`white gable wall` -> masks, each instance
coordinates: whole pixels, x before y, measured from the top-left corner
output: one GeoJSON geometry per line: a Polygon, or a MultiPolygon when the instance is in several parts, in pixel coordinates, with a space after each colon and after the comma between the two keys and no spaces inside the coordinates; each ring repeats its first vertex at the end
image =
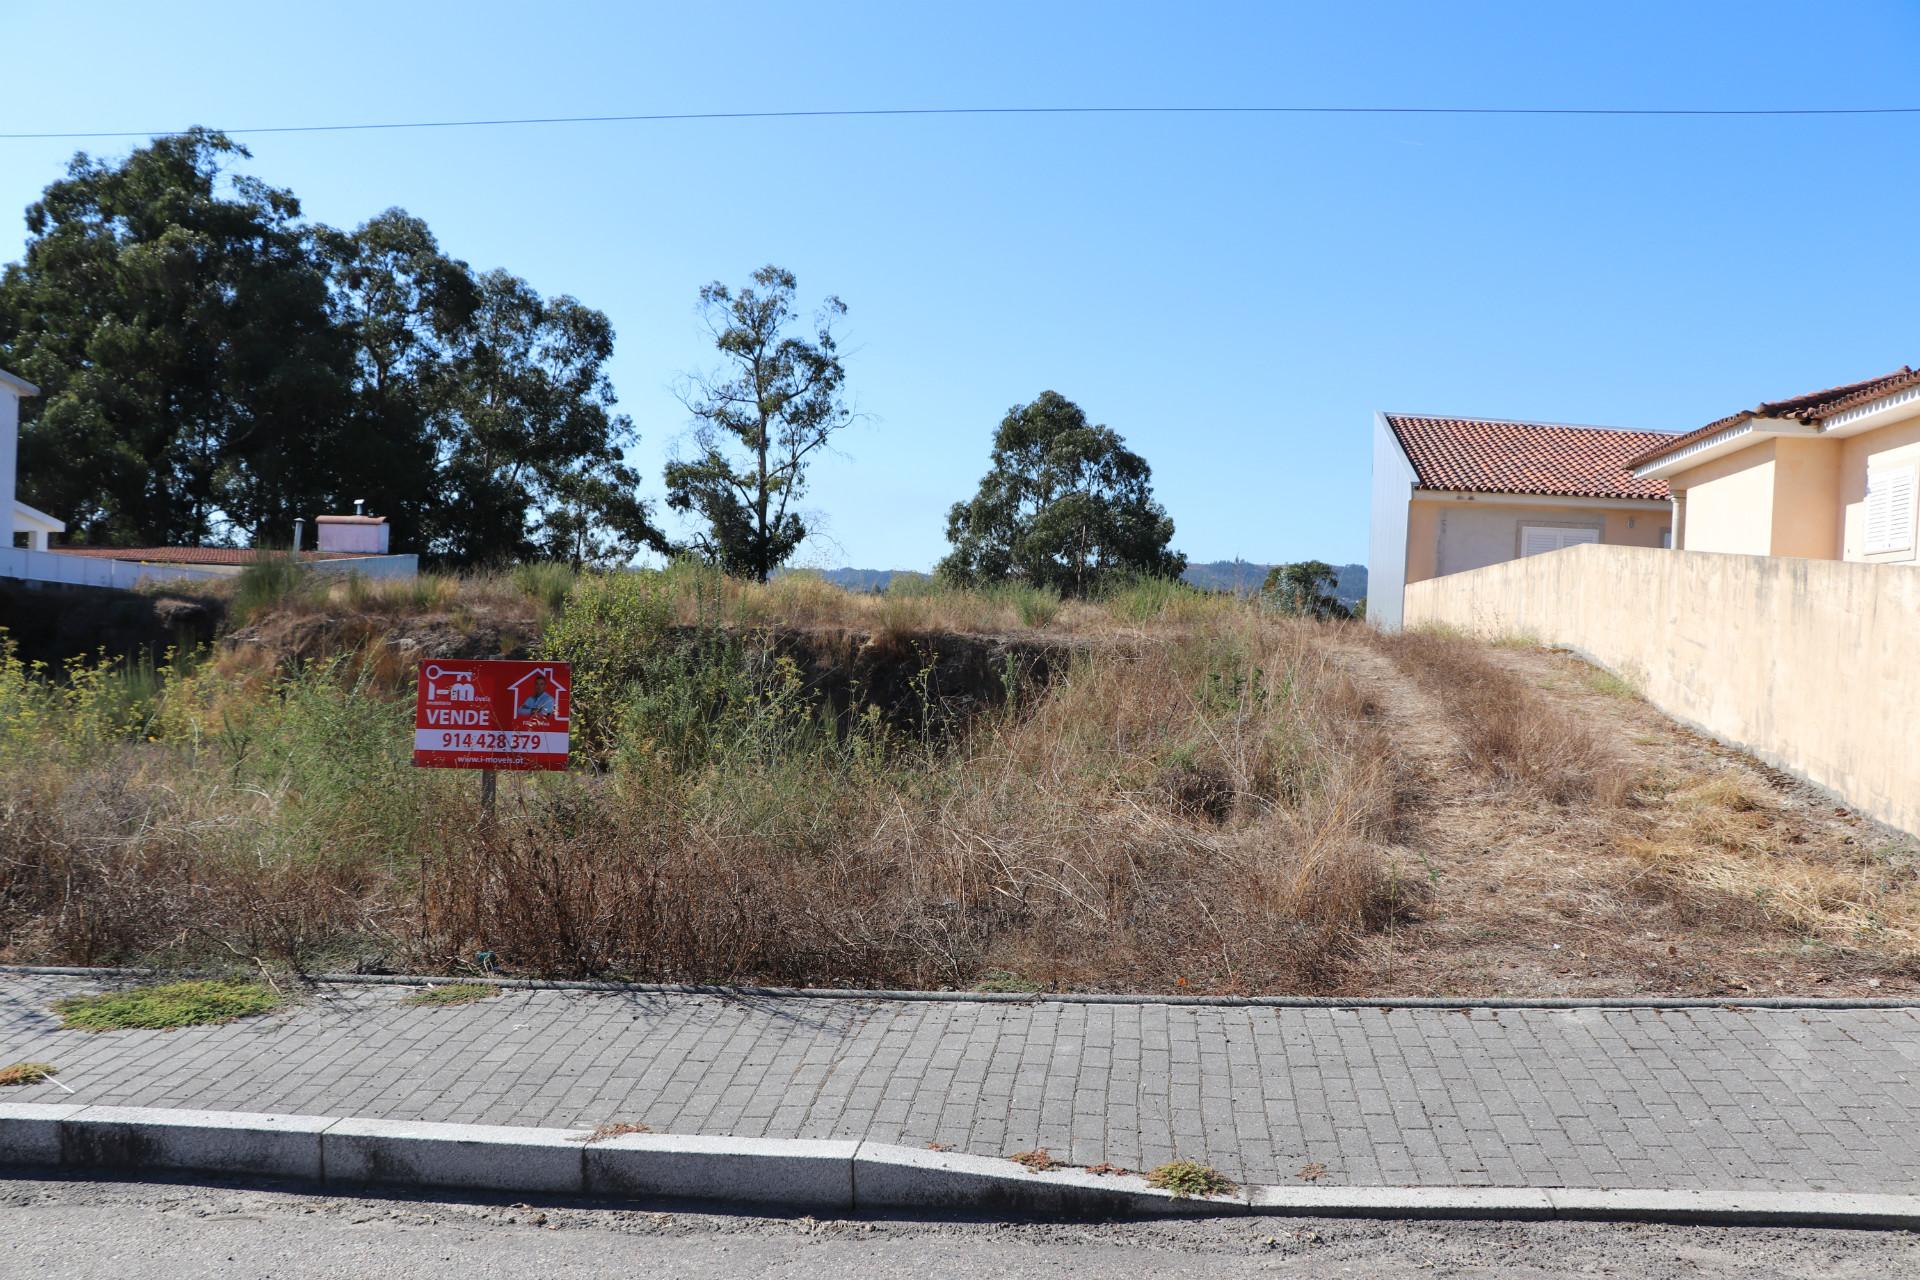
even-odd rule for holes
{"type": "Polygon", "coordinates": [[[1409,505],[1417,476],[1382,413],[1375,413],[1373,433],[1370,530],[1366,616],[1370,624],[1391,631],[1401,628],[1407,562],[1409,505]]]}
{"type": "Polygon", "coordinates": [[[20,391],[0,377],[0,526],[5,528],[4,546],[13,546],[13,517],[17,480],[17,460],[20,391]]]}

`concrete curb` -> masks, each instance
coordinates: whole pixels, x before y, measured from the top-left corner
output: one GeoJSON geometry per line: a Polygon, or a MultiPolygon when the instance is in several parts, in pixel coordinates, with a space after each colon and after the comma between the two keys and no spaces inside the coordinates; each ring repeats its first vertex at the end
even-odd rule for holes
{"type": "MultiPolygon", "coordinates": [[[[1920,1009],[1920,997],[1832,998],[1814,997],[1418,997],[1216,996],[1167,994],[1023,993],[801,988],[530,979],[482,975],[430,976],[371,974],[305,974],[302,979],[312,984],[422,986],[458,981],[486,982],[508,989],[576,991],[615,994],[699,995],[725,999],[790,999],[952,1003],[1158,1005],[1303,1009],[1682,1010],[1687,1009],[1847,1011],[1920,1009]]],[[[197,977],[197,971],[101,967],[0,965],[0,974],[105,978],[197,977]]]]}
{"type": "Polygon", "coordinates": [[[375,1186],[458,1188],[518,1194],[700,1201],[778,1211],[975,1213],[1102,1220],[1135,1217],[1262,1215],[1305,1217],[1553,1219],[1920,1230],[1920,1195],[1548,1188],[1257,1186],[1212,1199],[1177,1199],[1134,1174],[1102,1175],[1078,1168],[1034,1173],[1003,1159],[877,1143],[633,1134],[592,1141],[587,1131],[79,1105],[0,1104],[0,1174],[49,1167],[80,1174],[254,1176],[314,1183],[345,1191],[375,1186]]]}

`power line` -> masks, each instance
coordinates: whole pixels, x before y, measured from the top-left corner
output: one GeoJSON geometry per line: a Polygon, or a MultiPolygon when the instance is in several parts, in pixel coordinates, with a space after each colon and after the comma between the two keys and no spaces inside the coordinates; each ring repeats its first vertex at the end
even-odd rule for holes
{"type": "MultiPolygon", "coordinates": [[[[944,107],[698,112],[528,117],[240,127],[219,130],[230,135],[279,134],[593,124],[883,117],[1062,115],[1330,115],[1735,118],[1920,115],[1920,106],[1721,108],[1586,107],[1353,106],[1104,106],[944,107]]],[[[0,133],[0,140],[71,140],[141,138],[180,133],[180,129],[0,133]]]]}

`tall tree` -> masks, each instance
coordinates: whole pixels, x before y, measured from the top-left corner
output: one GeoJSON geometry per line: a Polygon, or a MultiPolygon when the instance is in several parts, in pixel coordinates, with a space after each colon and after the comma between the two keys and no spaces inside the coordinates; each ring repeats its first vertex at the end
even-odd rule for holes
{"type": "Polygon", "coordinates": [[[753,284],[735,291],[716,281],[701,290],[702,313],[726,363],[721,372],[697,381],[684,401],[694,418],[694,458],[673,460],[664,470],[670,507],[696,515],[705,525],[694,537],[693,548],[731,573],[764,581],[793,554],[808,532],[796,502],[804,495],[810,459],[853,420],[841,397],[844,374],[831,325],[847,309],[837,297],[828,296],[813,318],[811,338],[797,335],[796,280],[792,273],[771,264],[753,273],[753,284]]]}
{"type": "Polygon", "coordinates": [[[353,433],[359,445],[330,474],[334,510],[358,497],[388,518],[395,546],[420,547],[442,499],[441,458],[460,432],[455,406],[464,368],[456,351],[480,307],[480,289],[466,263],[445,256],[424,220],[391,208],[350,232],[319,228],[319,245],[332,279],[333,314],[351,342],[353,433]]]}
{"type": "Polygon", "coordinates": [[[424,222],[394,208],[349,233],[303,223],[293,194],[229,170],[247,151],[218,133],[197,130],[156,141],[111,164],[80,156],[28,211],[28,255],[0,275],[0,364],[41,385],[44,396],[27,402],[22,445],[23,498],[63,517],[80,540],[120,544],[286,541],[294,516],[341,509],[358,497],[392,520],[395,544],[459,564],[540,555],[619,561],[643,545],[666,550],[623,454],[635,437],[604,372],[614,337],[606,316],[567,297],[545,299],[506,271],[480,277],[441,250],[424,222]]]}
{"type": "Polygon", "coordinates": [[[1338,580],[1337,571],[1327,562],[1307,561],[1272,566],[1262,587],[1262,596],[1281,613],[1325,620],[1350,618],[1353,613],[1334,593],[1338,580]]]}
{"type": "Polygon", "coordinates": [[[44,390],[26,405],[21,447],[22,498],[63,516],[81,539],[127,543],[199,542],[282,535],[337,441],[347,349],[327,313],[327,285],[292,193],[226,170],[246,149],[217,132],[198,130],[154,141],[115,165],[80,155],[27,211],[27,256],[0,276],[0,360],[44,390]]]}
{"type": "Polygon", "coordinates": [[[637,438],[629,418],[613,412],[615,398],[603,365],[612,353],[613,331],[606,315],[565,296],[544,300],[524,280],[497,269],[479,277],[480,303],[459,344],[460,375],[453,402],[458,424],[442,458],[443,500],[428,526],[429,548],[446,558],[464,563],[499,563],[537,556],[571,559],[621,559],[643,546],[665,551],[669,548],[636,492],[640,477],[623,459],[623,450],[637,438]]]}
{"type": "Polygon", "coordinates": [[[1185,566],[1185,556],[1169,550],[1174,523],[1153,497],[1149,464],[1107,426],[1091,424],[1077,405],[1049,389],[1030,403],[1010,408],[995,434],[990,468],[972,501],[955,504],[949,513],[947,535],[953,549],[936,567],[941,578],[966,585],[1013,579],[1049,587],[1069,595],[1087,594],[1116,572],[1176,578],[1185,566]]]}

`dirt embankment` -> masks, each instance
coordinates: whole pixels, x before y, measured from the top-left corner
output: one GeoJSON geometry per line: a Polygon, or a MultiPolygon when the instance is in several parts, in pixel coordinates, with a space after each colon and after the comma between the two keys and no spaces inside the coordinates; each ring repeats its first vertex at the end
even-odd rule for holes
{"type": "MultiPolygon", "coordinates": [[[[660,641],[667,650],[690,656],[720,644],[737,661],[758,666],[782,659],[791,660],[811,698],[828,708],[842,725],[874,706],[891,727],[904,732],[946,733],[985,709],[1004,705],[1010,693],[1045,687],[1064,670],[1076,647],[1062,638],[943,633],[893,633],[829,627],[672,627],[660,641]]],[[[427,659],[529,658],[537,649],[542,621],[533,610],[465,608],[406,614],[334,612],[268,615],[227,635],[221,642],[230,661],[254,670],[288,670],[345,655],[369,671],[374,681],[396,693],[410,687],[420,662],[427,659]]]]}
{"type": "Polygon", "coordinates": [[[213,641],[226,616],[225,602],[216,594],[183,590],[129,591],[0,580],[0,624],[24,660],[57,668],[74,658],[159,658],[170,648],[186,651],[213,641]]]}

